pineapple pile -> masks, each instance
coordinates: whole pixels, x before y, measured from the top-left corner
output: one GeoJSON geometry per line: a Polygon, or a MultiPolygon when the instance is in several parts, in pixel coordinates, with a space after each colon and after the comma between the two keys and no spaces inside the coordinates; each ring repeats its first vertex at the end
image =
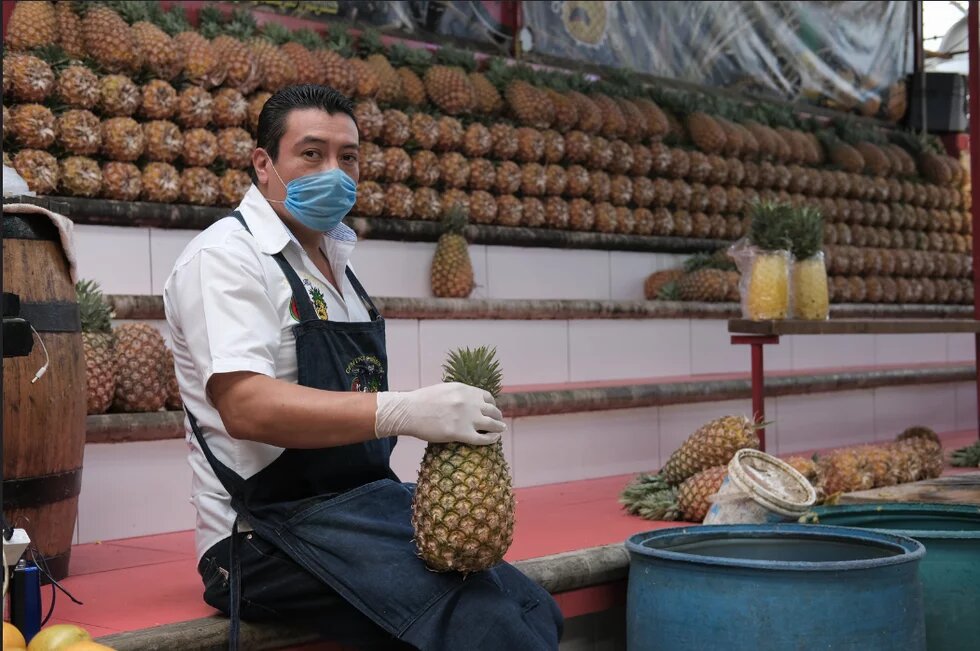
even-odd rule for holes
{"type": "MultiPolygon", "coordinates": [[[[426,447],[412,504],[412,520],[418,554],[431,570],[471,573],[487,569],[500,562],[512,543],[515,518],[515,506],[510,469],[503,452],[503,444],[499,442],[484,447],[457,443],[429,443],[426,447]]],[[[480,347],[473,350],[466,348],[451,352],[444,366],[444,381],[464,383],[487,391],[497,397],[501,389],[501,373],[494,348],[480,347]]]]}
{"type": "Polygon", "coordinates": [[[747,417],[729,416],[706,423],[694,433],[675,451],[658,474],[643,473],[634,478],[624,489],[620,497],[620,502],[628,512],[652,520],[671,520],[702,521],[711,505],[707,499],[719,489],[727,473],[727,464],[738,450],[745,448],[758,449],[759,443],[755,425],[747,417]]]}
{"type": "Polygon", "coordinates": [[[829,300],[839,303],[969,303],[972,297],[969,195],[961,162],[944,154],[936,139],[858,125],[845,116],[832,121],[801,119],[787,109],[646,85],[621,70],[598,82],[559,70],[539,70],[497,59],[477,62],[472,54],[448,48],[433,51],[386,44],[370,29],[353,41],[344,27],[294,30],[272,22],[259,26],[247,8],[202,7],[192,27],[179,5],[164,12],[154,0],[18,1],[7,29],[4,90],[4,155],[37,193],[207,205],[235,205],[249,185],[247,173],[259,112],[271,93],[292,83],[326,83],[354,97],[362,141],[357,216],[436,222],[459,205],[472,224],[730,241],[746,235],[755,203],[786,203],[822,213],[829,300]]]}
{"type": "Polygon", "coordinates": [[[172,354],[166,347],[163,337],[156,329],[146,323],[126,323],[112,328],[113,313],[98,285],[89,279],[76,283],[76,293],[80,312],[83,348],[86,366],[87,396],[87,411],[89,415],[102,414],[108,411],[137,413],[158,411],[162,409],[178,410],[182,408],[172,354]]]}
{"type": "Polygon", "coordinates": [[[932,429],[917,426],[908,428],[889,444],[865,445],[835,450],[816,459],[817,488],[824,499],[832,499],[836,494],[882,487],[939,477],[944,468],[943,451],[939,438],[932,429]]]}

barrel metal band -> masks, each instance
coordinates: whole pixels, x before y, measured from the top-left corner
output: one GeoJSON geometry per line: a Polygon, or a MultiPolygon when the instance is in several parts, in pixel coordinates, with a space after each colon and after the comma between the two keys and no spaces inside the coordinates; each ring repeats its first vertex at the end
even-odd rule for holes
{"type": "Polygon", "coordinates": [[[17,479],[4,479],[3,484],[3,506],[5,510],[33,508],[61,501],[78,496],[80,492],[82,473],[81,468],[55,474],[17,479]]]}
{"type": "Polygon", "coordinates": [[[26,302],[22,301],[20,305],[20,317],[29,322],[37,332],[63,333],[77,332],[81,330],[79,305],[75,302],[26,302]]]}

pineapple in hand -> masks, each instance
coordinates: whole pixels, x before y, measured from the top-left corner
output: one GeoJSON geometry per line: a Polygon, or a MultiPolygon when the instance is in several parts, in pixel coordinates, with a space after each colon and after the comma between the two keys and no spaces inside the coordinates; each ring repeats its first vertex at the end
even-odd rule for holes
{"type": "Polygon", "coordinates": [[[788,226],[792,244],[793,264],[791,273],[793,314],[794,318],[810,320],[826,320],[829,316],[829,295],[827,274],[824,256],[822,251],[823,229],[823,217],[817,209],[806,206],[794,210],[789,220],[788,226]]]}
{"type": "Polygon", "coordinates": [[[754,205],[748,239],[754,249],[747,255],[735,255],[741,274],[749,279],[743,301],[743,315],[752,320],[786,319],[790,313],[789,297],[790,255],[788,249],[790,245],[786,230],[787,217],[793,208],[787,204],[762,203],[754,205]]]}
{"type": "MultiPolygon", "coordinates": [[[[424,454],[412,506],[412,520],[418,552],[428,567],[435,571],[458,571],[466,573],[485,570],[500,562],[512,543],[515,517],[515,501],[512,489],[512,479],[501,441],[487,445],[472,445],[461,443],[428,443],[424,454]]],[[[443,367],[445,382],[460,382],[486,391],[497,397],[501,390],[501,372],[494,348],[480,347],[473,350],[466,348],[452,351],[443,367]]]]}

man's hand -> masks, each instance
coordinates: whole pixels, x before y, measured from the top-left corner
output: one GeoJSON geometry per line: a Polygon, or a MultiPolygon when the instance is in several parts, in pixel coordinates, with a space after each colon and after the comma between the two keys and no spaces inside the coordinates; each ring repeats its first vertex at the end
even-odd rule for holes
{"type": "Polygon", "coordinates": [[[492,396],[489,392],[461,383],[452,382],[438,384],[407,392],[384,392],[377,394],[377,406],[375,432],[378,438],[401,435],[412,436],[428,442],[439,443],[459,442],[474,445],[487,445],[497,442],[506,426],[492,396]]]}

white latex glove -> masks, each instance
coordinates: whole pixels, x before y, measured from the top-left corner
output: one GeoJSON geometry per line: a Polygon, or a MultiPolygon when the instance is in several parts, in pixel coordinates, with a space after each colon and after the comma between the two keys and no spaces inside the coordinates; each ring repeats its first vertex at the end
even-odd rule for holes
{"type": "Polygon", "coordinates": [[[462,383],[453,382],[437,384],[407,392],[381,392],[377,394],[377,403],[375,433],[377,438],[401,435],[412,436],[428,442],[439,443],[459,442],[474,445],[487,445],[497,442],[506,425],[491,393],[462,383]]]}

